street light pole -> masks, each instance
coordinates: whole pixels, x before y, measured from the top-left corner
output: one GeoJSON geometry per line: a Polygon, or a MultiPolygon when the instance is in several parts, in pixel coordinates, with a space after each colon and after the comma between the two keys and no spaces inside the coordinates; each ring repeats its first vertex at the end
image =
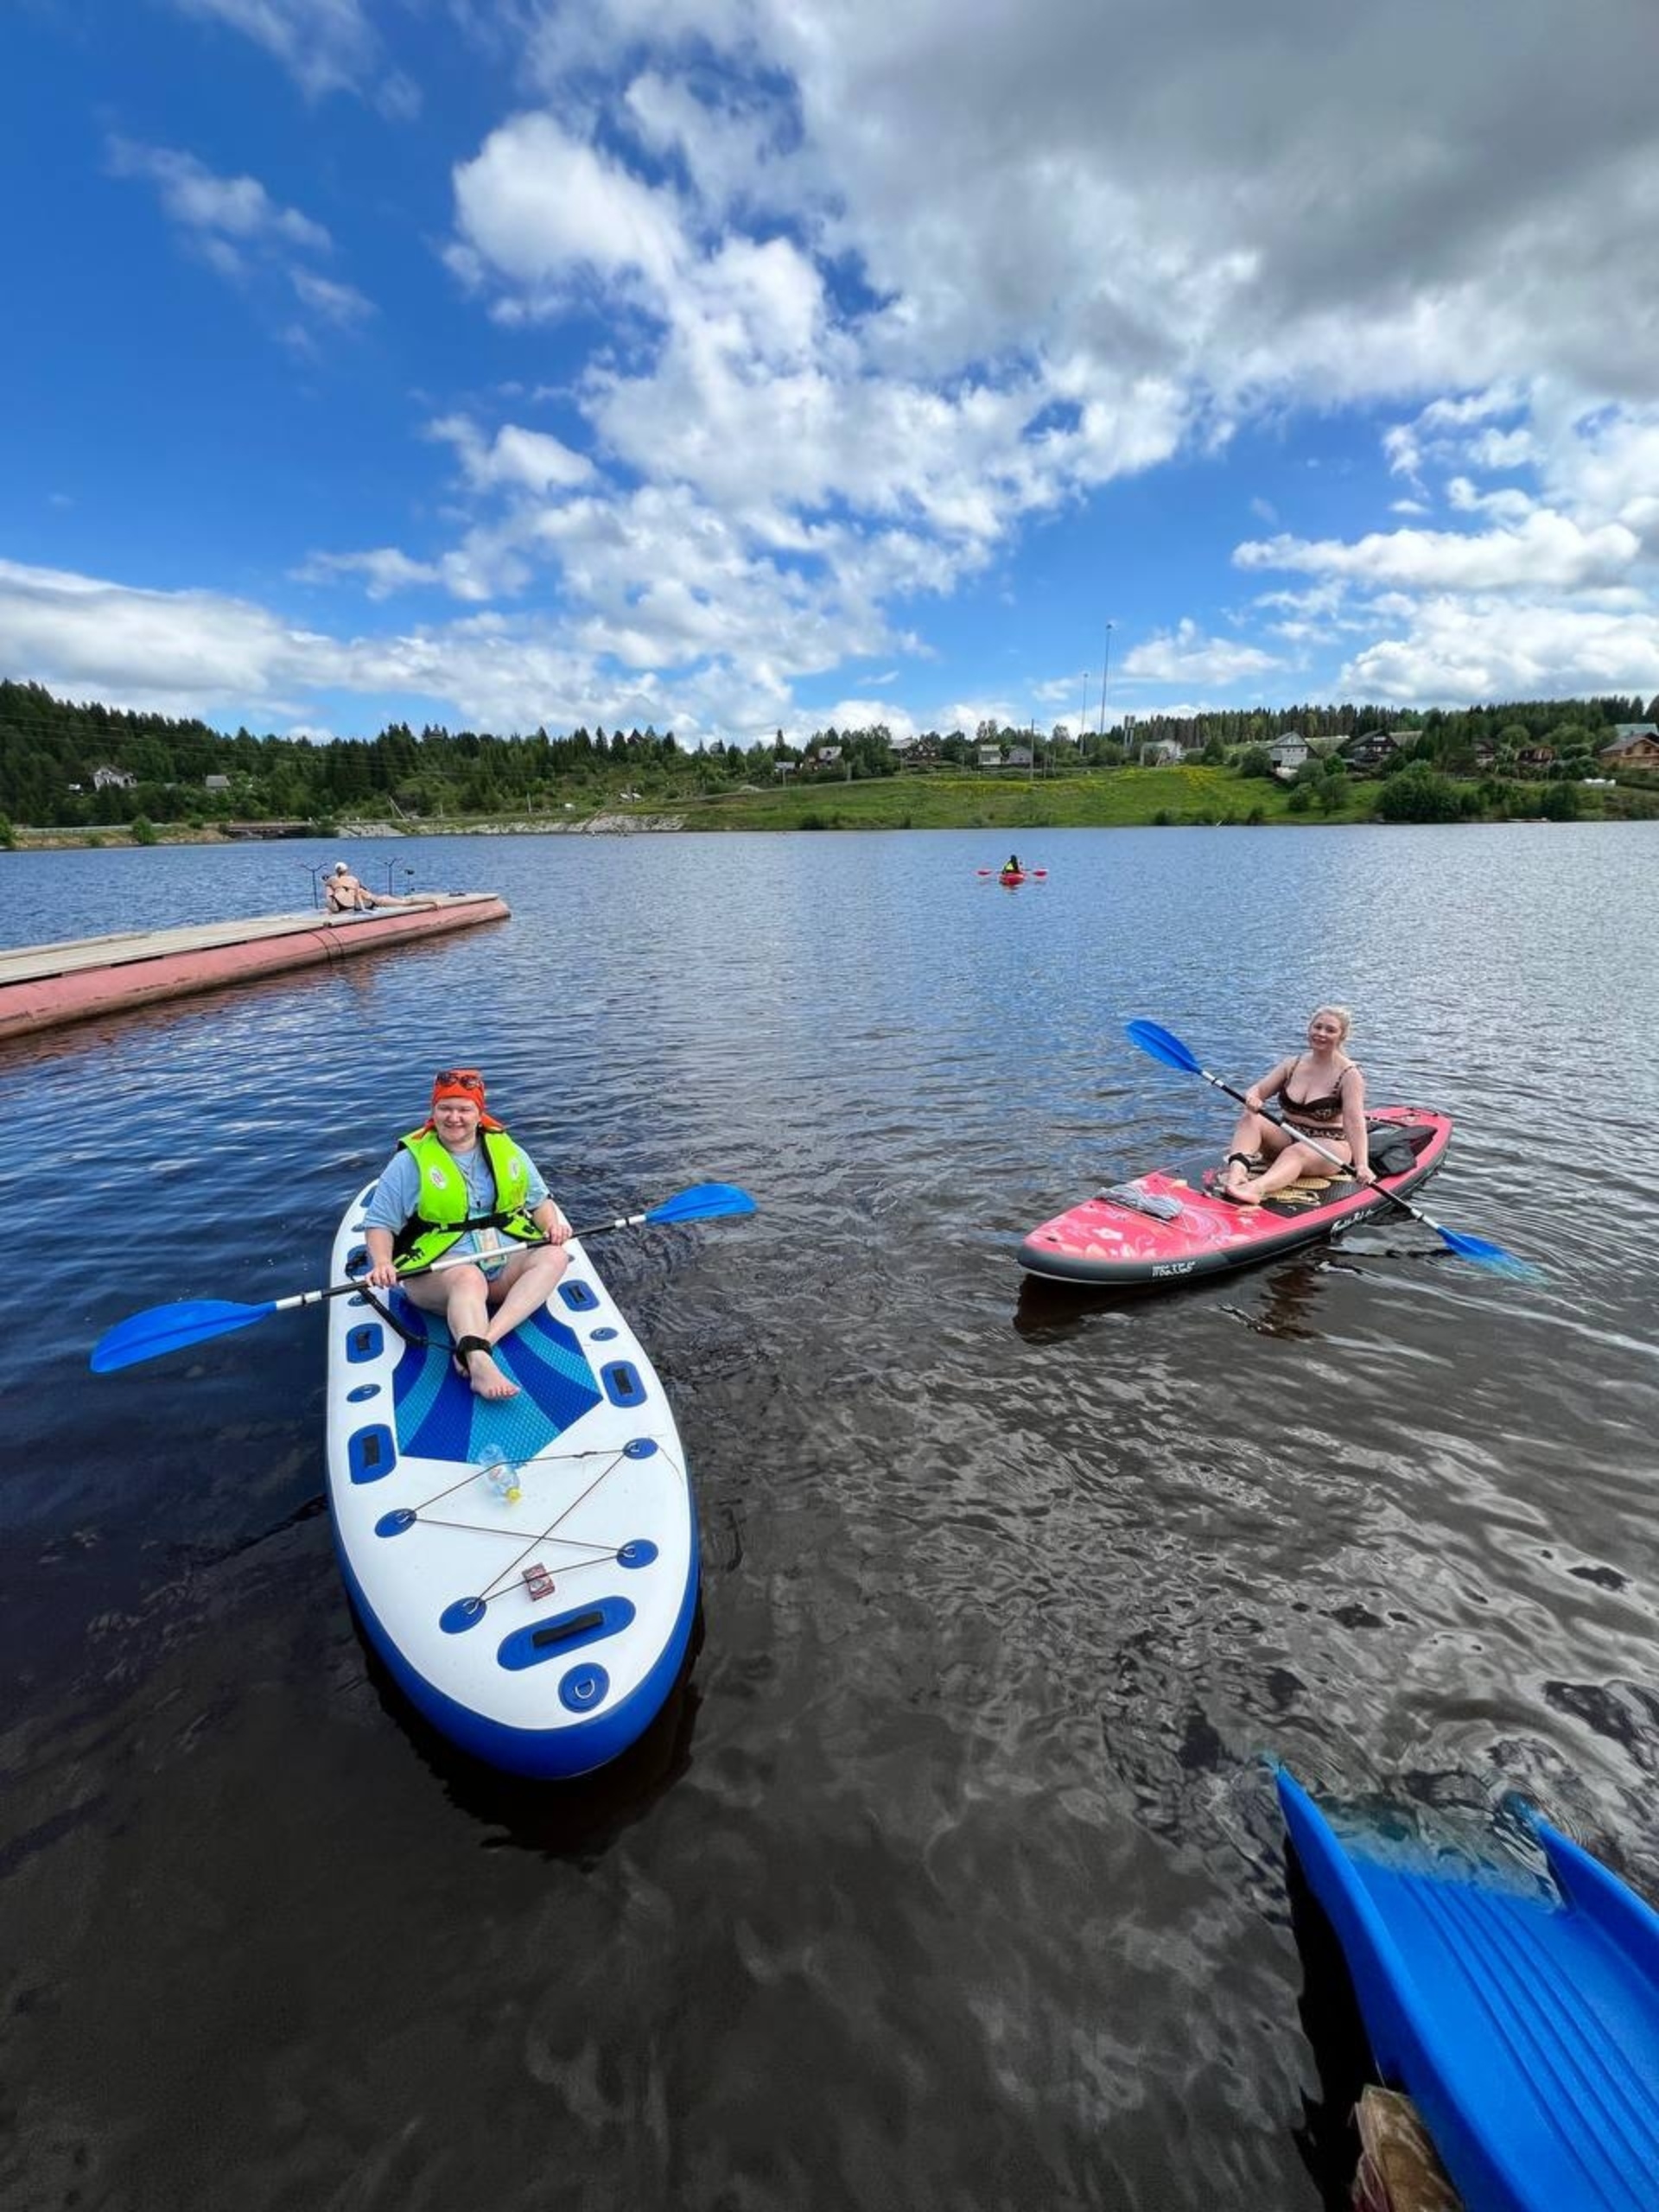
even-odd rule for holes
{"type": "Polygon", "coordinates": [[[1084,739],[1086,733],[1086,721],[1090,679],[1090,672],[1086,669],[1081,672],[1084,688],[1082,710],[1079,719],[1077,735],[1077,753],[1080,765],[1084,758],[1084,739]]]}
{"type": "Polygon", "coordinates": [[[1100,715],[1099,737],[1103,742],[1105,726],[1107,692],[1109,671],[1110,640],[1114,624],[1109,619],[1105,625],[1105,645],[1103,674],[1102,699],[1100,715]]]}

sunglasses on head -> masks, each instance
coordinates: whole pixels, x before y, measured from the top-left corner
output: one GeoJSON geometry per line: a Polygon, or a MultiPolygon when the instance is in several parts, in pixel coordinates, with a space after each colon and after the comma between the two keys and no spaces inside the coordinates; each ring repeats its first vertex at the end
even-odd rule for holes
{"type": "Polygon", "coordinates": [[[435,1079],[436,1084],[444,1085],[457,1084],[470,1088],[482,1088],[483,1081],[480,1070],[462,1068],[439,1071],[435,1079]]]}

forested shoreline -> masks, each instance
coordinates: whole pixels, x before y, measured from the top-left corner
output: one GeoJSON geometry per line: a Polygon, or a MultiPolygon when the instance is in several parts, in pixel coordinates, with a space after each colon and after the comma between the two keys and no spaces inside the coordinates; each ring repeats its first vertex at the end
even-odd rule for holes
{"type": "Polygon", "coordinates": [[[1219,772],[1239,793],[1222,805],[1215,777],[1205,779],[1202,818],[1262,820],[1283,815],[1444,820],[1496,814],[1646,813],[1659,777],[1620,776],[1612,804],[1586,786],[1616,725],[1659,720],[1659,702],[1621,696],[1416,712],[1356,703],[1141,717],[1082,737],[982,723],[973,731],[928,732],[899,747],[886,727],[820,731],[797,746],[784,738],[690,749],[653,728],[499,734],[392,722],[372,738],[315,741],[60,700],[36,683],[0,683],[0,824],[62,832],[212,834],[223,825],[331,829],[340,820],[373,818],[412,830],[461,829],[482,820],[585,817],[604,809],[693,809],[692,820],[717,827],[728,812],[720,800],[765,800],[730,810],[734,819],[791,809],[775,826],[835,827],[934,817],[934,808],[868,801],[849,810],[852,785],[957,785],[997,821],[1016,818],[1005,802],[1026,776],[1055,796],[1044,819],[1185,819],[1156,798],[1151,779],[1173,766],[1219,772]],[[1062,787],[1074,795],[1125,767],[1147,805],[1057,804],[1062,787]],[[1310,758],[1276,776],[1271,747],[1297,735],[1308,741],[1310,758]]]}

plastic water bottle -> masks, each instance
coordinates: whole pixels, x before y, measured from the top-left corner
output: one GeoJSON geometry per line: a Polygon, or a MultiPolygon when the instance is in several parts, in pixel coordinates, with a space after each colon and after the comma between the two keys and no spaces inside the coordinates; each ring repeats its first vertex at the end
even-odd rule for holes
{"type": "Polygon", "coordinates": [[[515,1462],[502,1457],[493,1450],[487,1449],[480,1454],[480,1472],[494,1497],[506,1504],[516,1504],[522,1497],[518,1467],[515,1462]]]}

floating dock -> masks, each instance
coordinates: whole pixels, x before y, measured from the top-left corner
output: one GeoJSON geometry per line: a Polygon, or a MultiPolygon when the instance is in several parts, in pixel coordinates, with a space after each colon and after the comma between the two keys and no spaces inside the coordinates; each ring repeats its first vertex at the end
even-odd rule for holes
{"type": "Polygon", "coordinates": [[[0,1040],[118,1013],[254,978],[337,960],[511,916],[505,901],[493,892],[432,895],[369,912],[331,916],[315,912],[116,934],[0,952],[0,1040]]]}

